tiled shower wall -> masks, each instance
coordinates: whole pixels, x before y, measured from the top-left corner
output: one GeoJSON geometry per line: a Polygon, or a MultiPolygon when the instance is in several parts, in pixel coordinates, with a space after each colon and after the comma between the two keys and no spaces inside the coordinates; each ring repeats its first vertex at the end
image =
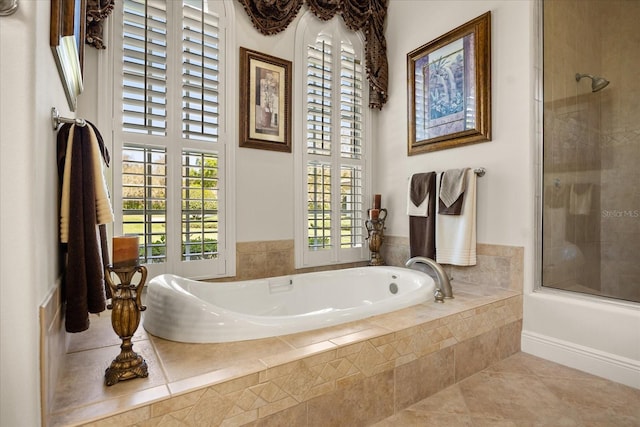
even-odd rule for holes
{"type": "Polygon", "coordinates": [[[640,159],[640,81],[637,76],[640,65],[640,56],[637,52],[640,36],[635,28],[640,17],[640,2],[621,0],[567,0],[544,2],[544,158],[543,283],[547,286],[640,301],[640,269],[637,259],[640,248],[640,195],[635,185],[640,179],[637,164],[640,159]],[[612,83],[597,93],[590,92],[591,80],[584,78],[578,83],[575,79],[575,73],[585,73],[604,77],[612,83]],[[572,195],[587,201],[587,209],[578,209],[571,202],[572,195]]]}
{"type": "Polygon", "coordinates": [[[638,259],[640,252],[640,192],[637,187],[640,182],[640,79],[640,55],[637,50],[640,45],[640,33],[636,30],[640,19],[640,1],[615,0],[606,2],[606,9],[603,14],[602,55],[603,72],[611,82],[608,88],[612,101],[604,104],[602,112],[601,173],[601,254],[602,258],[601,271],[602,292],[606,295],[611,295],[640,302],[640,263],[638,259]]]}
{"type": "Polygon", "coordinates": [[[601,26],[597,24],[601,16],[599,4],[590,1],[571,0],[556,2],[544,2],[544,181],[543,240],[543,283],[547,286],[598,293],[600,286],[600,233],[599,198],[601,189],[600,172],[601,108],[609,88],[597,93],[590,92],[591,79],[584,78],[578,83],[575,79],[576,72],[602,76],[601,47],[601,26]],[[592,193],[589,210],[578,211],[570,202],[572,192],[583,194],[584,190],[592,193]]]}

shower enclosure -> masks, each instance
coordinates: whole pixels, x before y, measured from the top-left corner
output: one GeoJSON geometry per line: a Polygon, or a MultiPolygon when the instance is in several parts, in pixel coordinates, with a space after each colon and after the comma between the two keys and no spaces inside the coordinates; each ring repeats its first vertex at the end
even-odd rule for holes
{"type": "Polygon", "coordinates": [[[640,302],[640,32],[636,29],[640,18],[640,0],[547,0],[542,2],[543,14],[543,94],[542,115],[543,119],[542,177],[541,181],[542,233],[541,286],[630,301],[640,302]]]}

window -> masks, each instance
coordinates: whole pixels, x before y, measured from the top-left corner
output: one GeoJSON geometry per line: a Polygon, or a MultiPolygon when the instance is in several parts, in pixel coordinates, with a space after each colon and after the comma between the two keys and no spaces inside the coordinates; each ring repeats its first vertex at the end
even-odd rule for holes
{"type": "Polygon", "coordinates": [[[296,36],[297,55],[295,64],[301,64],[296,75],[296,93],[301,106],[296,113],[296,140],[300,144],[296,151],[297,184],[296,193],[296,264],[298,268],[335,263],[353,262],[367,259],[365,219],[368,182],[368,144],[366,135],[368,112],[364,102],[367,86],[365,80],[363,61],[363,43],[360,37],[346,28],[341,18],[336,18],[327,23],[318,20],[309,12],[301,19],[296,36]]]}
{"type": "Polygon", "coordinates": [[[231,139],[224,124],[233,103],[224,103],[225,67],[230,58],[226,56],[224,19],[226,2],[202,0],[165,1],[161,0],[123,0],[114,16],[120,20],[115,25],[113,46],[120,46],[113,61],[114,109],[114,198],[116,209],[115,233],[140,235],[140,259],[152,274],[171,272],[195,278],[220,276],[233,274],[235,250],[227,219],[232,214],[226,190],[230,184],[228,143],[231,139]]]}

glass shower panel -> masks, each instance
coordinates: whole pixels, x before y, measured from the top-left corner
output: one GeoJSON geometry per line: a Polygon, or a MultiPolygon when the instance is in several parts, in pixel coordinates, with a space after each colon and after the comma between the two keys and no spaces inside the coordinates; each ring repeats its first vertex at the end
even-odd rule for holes
{"type": "Polygon", "coordinates": [[[543,79],[544,93],[543,116],[543,159],[542,286],[631,301],[640,302],[640,72],[640,33],[636,29],[640,16],[640,1],[618,0],[565,0],[543,2],[543,79]]]}

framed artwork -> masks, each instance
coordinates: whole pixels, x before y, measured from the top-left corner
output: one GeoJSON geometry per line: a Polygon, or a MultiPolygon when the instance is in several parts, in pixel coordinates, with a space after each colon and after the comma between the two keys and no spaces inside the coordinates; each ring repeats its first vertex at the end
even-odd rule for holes
{"type": "Polygon", "coordinates": [[[409,130],[408,155],[413,155],[491,140],[491,122],[490,11],[408,53],[407,58],[408,102],[409,130]]]}
{"type": "Polygon", "coordinates": [[[83,90],[83,79],[82,75],[86,21],[86,0],[51,0],[50,39],[50,45],[63,86],[70,109],[75,112],[77,105],[77,98],[83,90]]]}
{"type": "Polygon", "coordinates": [[[292,62],[257,52],[240,47],[240,146],[245,147],[287,152],[291,152],[291,106],[292,62]]]}

